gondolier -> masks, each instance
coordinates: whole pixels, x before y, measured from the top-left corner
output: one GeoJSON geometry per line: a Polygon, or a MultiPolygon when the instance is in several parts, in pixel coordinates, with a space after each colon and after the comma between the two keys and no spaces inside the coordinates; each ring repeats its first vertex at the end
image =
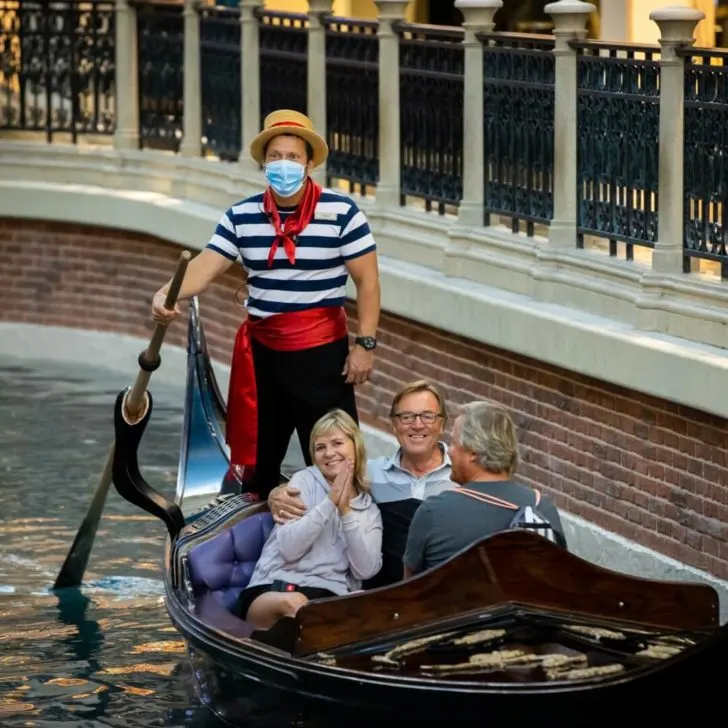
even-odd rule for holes
{"type": "MultiPolygon", "coordinates": [[[[231,466],[256,466],[251,488],[263,498],[278,484],[280,469],[292,432],[296,431],[309,466],[308,442],[312,426],[325,412],[338,407],[358,420],[353,386],[366,382],[371,375],[380,311],[380,294],[376,246],[366,218],[351,197],[319,186],[309,174],[328,157],[328,147],[305,114],[283,109],[266,116],[263,131],[250,144],[250,155],[265,168],[266,190],[232,205],[221,217],[205,249],[190,262],[178,300],[184,300],[200,294],[240,256],[248,282],[247,315],[236,336],[229,389],[226,438],[231,450],[231,466]],[[348,275],[356,285],[358,325],[353,347],[349,347],[347,317],[343,306],[348,275]]],[[[163,307],[168,284],[154,294],[153,319],[166,324],[181,312],[163,307]]]]}

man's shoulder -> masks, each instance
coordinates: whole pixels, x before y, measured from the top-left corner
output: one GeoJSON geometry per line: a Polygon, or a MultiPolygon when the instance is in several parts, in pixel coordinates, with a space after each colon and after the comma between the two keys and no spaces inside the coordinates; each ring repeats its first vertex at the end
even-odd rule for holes
{"type": "Polygon", "coordinates": [[[326,208],[330,208],[332,212],[335,210],[342,214],[346,214],[355,211],[359,211],[359,206],[355,200],[347,194],[327,188],[323,188],[317,204],[317,211],[326,211],[326,208]]]}
{"type": "Polygon", "coordinates": [[[379,473],[388,467],[393,457],[384,455],[374,458],[369,458],[367,461],[367,470],[370,475],[379,473]]]}
{"type": "Polygon", "coordinates": [[[226,211],[229,217],[233,217],[248,214],[264,214],[263,209],[263,205],[264,193],[257,193],[234,202],[226,211]]]}

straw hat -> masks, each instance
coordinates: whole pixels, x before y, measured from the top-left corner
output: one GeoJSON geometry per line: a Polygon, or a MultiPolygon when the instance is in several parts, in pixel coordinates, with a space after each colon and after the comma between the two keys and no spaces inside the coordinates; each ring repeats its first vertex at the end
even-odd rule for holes
{"type": "Polygon", "coordinates": [[[267,143],[276,136],[283,134],[294,135],[309,143],[313,149],[313,158],[312,162],[314,167],[318,166],[326,160],[329,152],[326,141],[317,133],[313,129],[311,119],[299,112],[285,109],[274,111],[267,115],[264,121],[264,129],[251,142],[249,151],[252,158],[261,165],[265,164],[264,151],[267,143]]]}

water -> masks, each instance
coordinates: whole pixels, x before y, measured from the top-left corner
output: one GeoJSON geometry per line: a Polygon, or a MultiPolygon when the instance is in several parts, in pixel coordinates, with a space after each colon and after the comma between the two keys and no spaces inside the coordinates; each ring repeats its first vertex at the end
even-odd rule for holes
{"type": "MultiPolygon", "coordinates": [[[[83,367],[26,362],[0,357],[0,725],[7,728],[24,726],[90,728],[98,726],[211,728],[222,725],[196,698],[182,640],[171,626],[164,607],[161,567],[165,530],[161,522],[136,510],[111,489],[82,589],[53,593],[50,589],[95,490],[113,433],[113,405],[117,392],[132,381],[134,370],[127,377],[83,367]]],[[[142,471],[152,484],[172,498],[174,493],[182,409],[182,390],[158,385],[151,381],[156,406],[139,454],[142,471]]]]}

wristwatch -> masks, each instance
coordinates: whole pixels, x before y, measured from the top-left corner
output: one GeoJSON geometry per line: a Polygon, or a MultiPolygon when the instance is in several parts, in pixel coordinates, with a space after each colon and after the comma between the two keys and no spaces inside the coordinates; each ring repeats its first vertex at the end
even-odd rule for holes
{"type": "Polygon", "coordinates": [[[359,336],[361,337],[356,337],[354,343],[359,345],[366,350],[370,351],[376,348],[377,342],[375,338],[370,336],[359,336]]]}

